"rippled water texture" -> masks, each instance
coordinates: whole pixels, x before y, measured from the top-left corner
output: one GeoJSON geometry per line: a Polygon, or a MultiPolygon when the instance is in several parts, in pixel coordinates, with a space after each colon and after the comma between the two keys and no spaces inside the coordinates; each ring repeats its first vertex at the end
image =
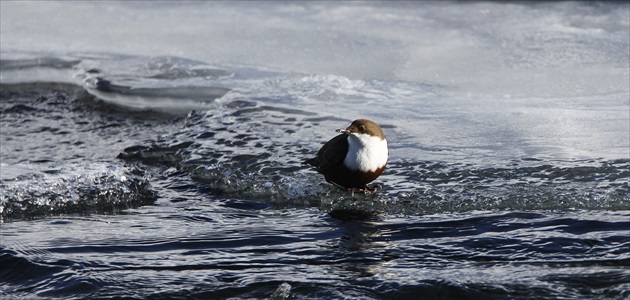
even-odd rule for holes
{"type": "Polygon", "coordinates": [[[42,2],[37,5],[3,2],[0,101],[0,296],[4,299],[58,298],[73,299],[625,299],[630,298],[630,108],[628,18],[627,3],[406,3],[286,4],[192,2],[179,6],[168,3],[42,2]],[[336,132],[357,117],[373,119],[383,127],[391,150],[386,172],[375,181],[382,187],[375,194],[349,193],[324,182],[323,177],[302,163],[336,132]],[[38,20],[72,36],[91,32],[80,41],[58,34],[59,44],[27,20],[38,20]],[[23,37],[32,37],[54,49],[45,53],[23,37]],[[86,19],[94,9],[120,21],[110,22],[100,17],[86,19]],[[42,12],[57,8],[60,18],[42,12]],[[189,52],[172,50],[185,43],[189,52]],[[169,20],[169,28],[155,30],[169,20]]]}

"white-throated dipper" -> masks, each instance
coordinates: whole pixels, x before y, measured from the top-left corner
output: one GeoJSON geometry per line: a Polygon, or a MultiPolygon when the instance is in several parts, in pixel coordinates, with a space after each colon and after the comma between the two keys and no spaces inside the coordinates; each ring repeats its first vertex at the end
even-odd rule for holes
{"type": "Polygon", "coordinates": [[[365,119],[356,119],[348,128],[336,130],[342,133],[329,141],[318,151],[315,157],[304,162],[315,167],[318,172],[324,175],[326,181],[343,188],[354,191],[374,192],[376,188],[370,188],[366,185],[376,179],[385,169],[388,158],[388,151],[387,142],[381,128],[375,122],[365,119]]]}

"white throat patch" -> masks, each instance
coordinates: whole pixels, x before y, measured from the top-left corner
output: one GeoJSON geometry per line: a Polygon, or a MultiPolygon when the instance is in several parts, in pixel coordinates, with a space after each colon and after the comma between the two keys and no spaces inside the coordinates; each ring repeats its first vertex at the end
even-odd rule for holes
{"type": "Polygon", "coordinates": [[[349,134],[348,139],[349,146],[348,153],[344,160],[344,165],[352,170],[365,172],[369,171],[373,172],[382,167],[387,163],[388,153],[387,141],[384,139],[382,140],[378,137],[365,134],[349,134]]]}

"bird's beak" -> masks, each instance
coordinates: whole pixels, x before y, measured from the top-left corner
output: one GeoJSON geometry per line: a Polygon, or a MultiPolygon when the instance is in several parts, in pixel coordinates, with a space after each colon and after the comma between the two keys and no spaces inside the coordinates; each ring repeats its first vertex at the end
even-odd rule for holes
{"type": "Polygon", "coordinates": [[[335,131],[341,133],[346,134],[351,134],[351,132],[346,129],[338,129],[335,131]]]}

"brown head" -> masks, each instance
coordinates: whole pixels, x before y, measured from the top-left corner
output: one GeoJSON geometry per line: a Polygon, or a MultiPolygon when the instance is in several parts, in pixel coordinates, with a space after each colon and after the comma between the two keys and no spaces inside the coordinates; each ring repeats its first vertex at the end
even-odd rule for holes
{"type": "Polygon", "coordinates": [[[353,120],[352,124],[345,129],[340,129],[336,131],[347,134],[365,134],[373,136],[378,137],[382,140],[385,140],[385,136],[382,130],[379,125],[372,121],[365,119],[358,119],[354,121],[353,120]]]}

